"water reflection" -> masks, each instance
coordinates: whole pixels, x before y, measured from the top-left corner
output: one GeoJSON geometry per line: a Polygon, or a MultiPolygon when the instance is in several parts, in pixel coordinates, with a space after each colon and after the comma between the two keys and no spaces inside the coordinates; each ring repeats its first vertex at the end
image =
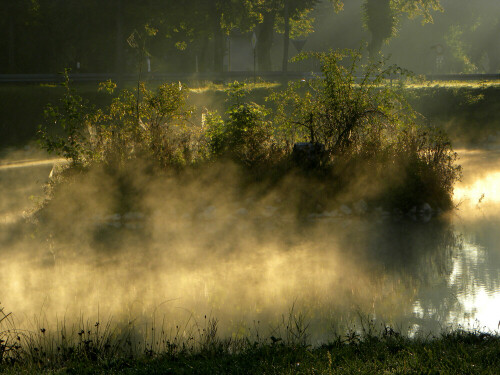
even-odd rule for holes
{"type": "Polygon", "coordinates": [[[463,237],[463,246],[456,249],[458,253],[454,257],[454,271],[449,280],[450,287],[463,305],[463,319],[457,313],[454,318],[464,325],[475,325],[487,330],[498,330],[500,319],[500,170],[500,149],[491,150],[460,150],[464,172],[464,179],[455,191],[455,200],[460,203],[458,211],[452,220],[457,232],[463,237]]]}
{"type": "MultiPolygon", "coordinates": [[[[135,217],[148,230],[140,232],[140,226],[120,227],[121,219],[106,226],[86,223],[58,238],[29,230],[13,232],[13,225],[2,223],[0,243],[4,255],[0,261],[4,285],[0,298],[3,305],[27,320],[41,310],[48,321],[57,316],[92,316],[100,306],[101,314],[127,319],[150,320],[153,314],[166,317],[174,326],[181,321],[202,321],[205,314],[218,317],[224,334],[255,331],[255,322],[261,322],[261,335],[278,327],[293,306],[294,313],[303,313],[308,322],[312,342],[330,338],[334,328],[340,330],[365,318],[381,325],[389,324],[409,333],[436,332],[451,325],[476,326],[483,329],[497,330],[500,316],[500,219],[497,208],[500,153],[484,151],[463,152],[464,180],[457,190],[456,198],[463,202],[457,211],[426,223],[409,218],[381,217],[373,210],[361,217],[351,215],[319,220],[307,228],[301,228],[281,217],[264,214],[255,217],[240,208],[230,215],[219,207],[193,220],[193,215],[178,212],[172,202],[180,202],[189,189],[185,188],[176,196],[172,188],[165,202],[154,201],[154,208],[147,219],[135,217]],[[111,251],[100,237],[120,239],[111,251]],[[95,229],[93,238],[81,237],[91,227],[95,229]]],[[[34,175],[32,169],[19,180],[22,186],[34,188],[36,181],[28,182],[34,175]]],[[[11,197],[19,198],[21,188],[15,188],[11,197]]],[[[4,185],[2,192],[7,196],[9,191],[4,185]]],[[[39,169],[40,177],[49,171],[39,169]]]]}
{"type": "Polygon", "coordinates": [[[497,209],[500,202],[500,150],[458,150],[461,157],[460,163],[462,164],[464,171],[463,181],[455,188],[455,201],[459,203],[459,209],[467,211],[467,215],[473,214],[473,209],[492,211],[497,209]]]}

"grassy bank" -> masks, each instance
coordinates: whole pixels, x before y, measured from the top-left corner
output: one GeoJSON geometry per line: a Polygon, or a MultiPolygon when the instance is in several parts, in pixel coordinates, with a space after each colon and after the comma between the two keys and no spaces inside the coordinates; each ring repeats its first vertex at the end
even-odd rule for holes
{"type": "Polygon", "coordinates": [[[446,131],[455,146],[470,146],[500,143],[500,85],[496,82],[449,82],[448,84],[427,82],[426,84],[410,87],[408,92],[409,100],[416,110],[422,113],[428,120],[446,131]]]}
{"type": "Polygon", "coordinates": [[[188,346],[177,348],[173,343],[166,352],[147,352],[131,355],[122,353],[108,354],[103,345],[100,350],[93,350],[95,343],[87,342],[74,348],[72,352],[65,348],[56,355],[45,355],[43,347],[35,357],[3,362],[0,366],[0,373],[7,374],[96,374],[100,373],[113,374],[385,374],[389,373],[420,374],[497,374],[500,367],[500,337],[478,332],[457,331],[446,333],[438,337],[408,339],[388,329],[379,335],[351,335],[337,338],[330,343],[314,348],[297,343],[283,343],[280,338],[273,337],[257,342],[246,340],[222,340],[212,337],[194,351],[188,346]]]}

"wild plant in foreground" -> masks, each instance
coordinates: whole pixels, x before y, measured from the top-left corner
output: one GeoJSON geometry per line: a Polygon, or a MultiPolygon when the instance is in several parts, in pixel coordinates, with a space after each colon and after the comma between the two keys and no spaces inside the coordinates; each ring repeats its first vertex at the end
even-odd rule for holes
{"type": "MultiPolygon", "coordinates": [[[[348,326],[327,343],[314,347],[310,345],[308,335],[308,321],[305,315],[295,312],[293,308],[269,332],[269,336],[258,335],[239,338],[221,338],[218,333],[218,320],[205,316],[204,323],[199,322],[192,316],[184,326],[177,326],[169,334],[164,319],[160,326],[155,319],[146,325],[130,322],[123,324],[103,324],[94,321],[80,322],[68,329],[63,322],[54,332],[44,328],[31,332],[23,331],[24,338],[0,363],[1,371],[35,371],[39,372],[70,371],[84,368],[86,372],[120,372],[125,369],[179,373],[190,372],[194,367],[203,373],[257,373],[268,372],[283,373],[300,372],[343,373],[348,369],[354,372],[378,373],[387,368],[415,369],[441,367],[449,372],[460,373],[469,368],[498,368],[498,336],[488,333],[461,330],[447,331],[438,337],[433,336],[409,338],[391,327],[359,314],[356,321],[360,326],[348,326]],[[447,356],[447,361],[442,361],[443,355],[447,356]]],[[[2,313],[0,323],[5,324],[11,315],[2,313]]],[[[1,331],[4,338],[6,331],[1,331]]]]}
{"type": "Polygon", "coordinates": [[[0,306],[0,365],[4,362],[14,362],[19,358],[21,346],[20,345],[21,338],[16,332],[14,328],[14,323],[12,319],[12,313],[4,313],[4,308],[0,306]]]}

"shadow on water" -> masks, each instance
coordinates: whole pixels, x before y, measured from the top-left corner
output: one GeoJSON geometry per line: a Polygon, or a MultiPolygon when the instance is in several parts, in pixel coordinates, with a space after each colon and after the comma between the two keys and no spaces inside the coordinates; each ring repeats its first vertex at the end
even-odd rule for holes
{"type": "MultiPolygon", "coordinates": [[[[239,197],[213,189],[187,185],[180,186],[170,180],[152,183],[140,205],[126,212],[118,212],[109,205],[112,187],[100,182],[98,186],[80,184],[78,194],[70,194],[57,205],[47,222],[27,227],[19,221],[0,223],[0,246],[6,250],[0,261],[4,282],[1,298],[2,305],[15,312],[21,326],[32,324],[34,315],[48,323],[62,318],[106,316],[113,316],[116,321],[150,322],[161,315],[170,327],[204,320],[203,315],[219,318],[219,332],[225,335],[275,331],[293,307],[293,314],[302,314],[309,324],[310,341],[318,342],[331,338],[334,330],[342,331],[364,319],[371,320],[376,325],[390,324],[409,334],[431,332],[435,333],[450,326],[475,324],[487,330],[495,330],[500,316],[491,315],[500,294],[499,218],[485,200],[481,210],[475,206],[425,221],[418,217],[389,215],[370,207],[361,215],[336,210],[336,214],[318,218],[306,226],[289,215],[282,204],[270,198],[239,197]]],[[[20,199],[21,190],[3,187],[2,192],[12,203],[1,202],[4,217],[20,199]]],[[[8,175],[10,179],[21,181],[26,187],[33,186],[35,174],[30,168],[23,177],[8,175]]],[[[47,176],[48,170],[40,169],[37,173],[47,176]]]]}

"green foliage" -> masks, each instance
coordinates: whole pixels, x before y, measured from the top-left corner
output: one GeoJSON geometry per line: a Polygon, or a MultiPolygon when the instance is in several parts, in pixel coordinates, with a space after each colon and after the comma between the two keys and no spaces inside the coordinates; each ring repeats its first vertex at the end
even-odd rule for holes
{"type": "MultiPolygon", "coordinates": [[[[177,167],[196,162],[204,153],[202,144],[197,142],[200,135],[194,128],[188,128],[188,121],[192,112],[186,105],[187,89],[179,83],[167,83],[162,85],[155,91],[148,90],[144,84],[140,83],[136,92],[125,89],[116,96],[109,107],[97,110],[84,106],[82,98],[72,92],[66,80],[68,90],[60,107],[49,106],[46,112],[48,124],[41,128],[41,141],[43,148],[69,159],[76,165],[86,166],[96,162],[102,162],[106,164],[120,165],[131,159],[144,159],[162,167],[171,166],[177,167]]],[[[101,89],[112,93],[115,85],[109,81],[101,84],[101,89]]]]}
{"type": "MultiPolygon", "coordinates": [[[[328,193],[320,193],[327,200],[356,183],[361,178],[373,178],[379,190],[369,192],[371,198],[386,201],[387,205],[406,209],[426,202],[443,209],[451,208],[453,184],[460,176],[460,169],[455,164],[456,156],[445,136],[427,125],[418,124],[421,119],[405,100],[402,79],[392,85],[390,78],[397,74],[403,77],[408,73],[395,66],[386,67],[384,61],[361,66],[361,51],[347,51],[303,54],[298,58],[318,58],[322,67],[322,76],[308,81],[292,82],[284,91],[274,93],[270,98],[276,105],[275,112],[246,98],[250,88],[247,84],[235,82],[228,87],[228,108],[223,117],[211,112],[202,115],[201,127],[190,123],[192,110],[186,106],[187,89],[179,83],[165,83],[153,92],[140,82],[137,91],[123,90],[113,100],[109,107],[97,110],[84,106],[82,100],[68,89],[61,107],[49,107],[47,114],[51,125],[56,125],[56,132],[46,127],[42,129],[42,142],[45,148],[71,160],[74,165],[86,166],[97,162],[119,168],[135,158],[162,169],[174,168],[179,170],[208,160],[229,159],[253,173],[247,174],[261,179],[267,176],[275,180],[301,164],[292,150],[296,142],[320,143],[321,163],[305,163],[318,172],[318,193],[323,185],[328,193]]],[[[101,85],[102,90],[113,92],[114,83],[106,82],[101,85]]],[[[315,200],[312,187],[305,194],[315,200]]]]}
{"type": "Polygon", "coordinates": [[[384,68],[383,63],[371,63],[360,71],[361,52],[346,50],[339,52],[301,54],[298,58],[318,58],[321,64],[323,77],[311,80],[291,83],[288,89],[272,97],[278,104],[277,118],[283,139],[289,144],[301,141],[318,142],[324,144],[329,156],[340,155],[345,158],[349,154],[365,150],[368,145],[374,143],[380,144],[390,142],[394,139],[393,135],[396,126],[401,126],[412,120],[415,115],[402,96],[384,81],[392,74],[404,72],[395,66],[384,68]],[[358,74],[362,75],[360,79],[356,79],[358,74]]]}
{"type": "Polygon", "coordinates": [[[391,0],[393,8],[398,10],[402,13],[407,13],[409,17],[413,18],[419,16],[423,17],[423,22],[433,22],[432,11],[444,11],[440,3],[440,0],[391,0]]]}
{"type": "Polygon", "coordinates": [[[236,82],[231,84],[228,92],[230,97],[233,101],[226,113],[228,120],[224,121],[218,116],[212,114],[207,124],[207,132],[210,151],[216,157],[228,157],[241,164],[251,167],[269,160],[274,148],[273,129],[272,123],[267,119],[270,113],[268,109],[254,102],[246,103],[242,100],[249,88],[243,83],[236,82]]]}
{"type": "Polygon", "coordinates": [[[275,124],[278,128],[278,139],[289,148],[295,143],[304,141],[323,144],[328,155],[330,168],[341,186],[348,186],[365,170],[370,170],[370,177],[378,181],[392,181],[382,194],[387,196],[388,203],[406,208],[429,201],[444,208],[450,208],[453,184],[460,176],[460,168],[455,165],[456,157],[449,142],[443,134],[428,126],[418,125],[419,116],[409,105],[402,94],[400,84],[392,85],[389,77],[406,72],[395,66],[385,67],[384,62],[370,63],[364,67],[360,67],[361,55],[358,50],[326,53],[304,54],[300,58],[313,57],[319,59],[322,65],[322,77],[309,81],[293,83],[284,92],[273,95],[272,99],[277,102],[277,115],[275,124]],[[400,179],[393,176],[405,176],[400,179]]]}
{"type": "Polygon", "coordinates": [[[89,113],[88,104],[70,88],[69,81],[68,70],[65,69],[63,86],[66,90],[59,106],[48,105],[45,110],[45,124],[40,127],[41,145],[45,149],[50,153],[54,152],[72,161],[73,164],[78,165],[84,164],[88,158],[91,158],[91,150],[85,128],[89,120],[89,113]]]}
{"type": "Polygon", "coordinates": [[[400,133],[396,144],[394,157],[398,162],[396,169],[404,179],[404,183],[395,184],[389,189],[386,199],[388,205],[408,211],[413,206],[428,203],[435,207],[441,207],[446,210],[453,207],[452,197],[454,184],[461,176],[461,167],[456,165],[457,154],[453,152],[451,145],[444,133],[437,129],[412,127],[400,133]]]}

